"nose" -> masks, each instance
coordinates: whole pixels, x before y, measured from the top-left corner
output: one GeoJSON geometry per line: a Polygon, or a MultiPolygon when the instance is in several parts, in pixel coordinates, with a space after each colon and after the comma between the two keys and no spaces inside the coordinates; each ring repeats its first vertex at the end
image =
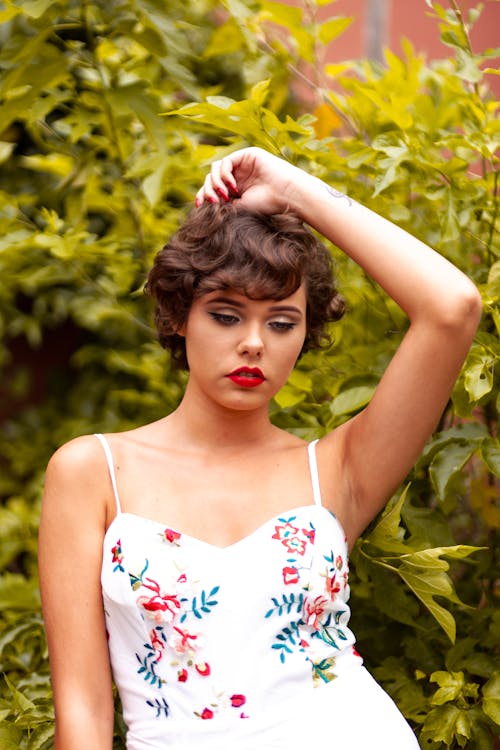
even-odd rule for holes
{"type": "Polygon", "coordinates": [[[255,357],[259,357],[262,355],[264,344],[260,327],[257,323],[246,326],[243,330],[243,335],[238,345],[238,354],[246,354],[255,357]]]}

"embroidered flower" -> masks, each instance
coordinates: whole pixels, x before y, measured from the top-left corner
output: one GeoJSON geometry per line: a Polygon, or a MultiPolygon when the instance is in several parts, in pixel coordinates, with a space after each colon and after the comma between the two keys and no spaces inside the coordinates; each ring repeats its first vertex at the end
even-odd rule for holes
{"type": "Polygon", "coordinates": [[[214,715],[214,713],[210,708],[206,707],[205,707],[202,712],[200,716],[201,716],[201,719],[205,720],[212,719],[214,715]]]}
{"type": "Polygon", "coordinates": [[[304,534],[311,544],[314,544],[315,538],[315,530],[313,526],[310,530],[304,529],[302,529],[302,533],[304,534]]]}
{"type": "Polygon", "coordinates": [[[121,540],[118,540],[115,546],[111,548],[112,558],[112,563],[116,563],[115,568],[114,566],[113,572],[116,572],[118,570],[125,573],[122,563],[124,558],[122,551],[121,544],[121,540]]]}
{"type": "Polygon", "coordinates": [[[198,634],[192,634],[175,626],[173,628],[174,634],[170,637],[168,642],[170,647],[178,654],[183,654],[189,651],[194,651],[198,644],[193,643],[198,639],[198,634]]]}
{"type": "Polygon", "coordinates": [[[181,606],[178,596],[161,593],[159,584],[151,578],[145,578],[148,583],[142,582],[142,588],[148,589],[154,592],[153,596],[142,595],[137,598],[137,604],[149,613],[154,613],[153,615],[156,622],[161,622],[163,621],[172,622],[181,606]]]}
{"type": "Polygon", "coordinates": [[[334,573],[331,577],[327,577],[326,582],[326,590],[332,599],[334,598],[336,593],[337,593],[342,589],[342,585],[336,580],[336,574],[334,573]]]}
{"type": "Polygon", "coordinates": [[[294,553],[294,552],[301,555],[305,555],[306,546],[306,542],[298,537],[297,536],[289,538],[282,539],[282,543],[286,548],[289,552],[294,553]]]}
{"type": "MultiPolygon", "coordinates": [[[[246,702],[246,698],[244,695],[240,694],[233,694],[230,698],[232,708],[233,707],[239,707],[243,706],[246,702]]],[[[240,718],[243,718],[243,715],[241,715],[240,718]]]]}
{"type": "Polygon", "coordinates": [[[271,538],[281,540],[289,538],[291,536],[295,536],[298,532],[298,528],[293,526],[288,521],[283,525],[279,526],[275,526],[275,533],[271,538]]]}
{"type": "Polygon", "coordinates": [[[188,678],[188,674],[187,670],[184,668],[178,671],[178,673],[177,678],[179,682],[186,682],[188,678]]]}
{"type": "Polygon", "coordinates": [[[336,556],[335,565],[337,569],[337,570],[341,570],[344,564],[344,563],[343,559],[341,555],[336,556]]]}
{"type": "Polygon", "coordinates": [[[318,596],[311,602],[306,599],[304,606],[304,615],[306,620],[306,624],[315,630],[319,630],[320,625],[319,620],[325,609],[325,606],[329,600],[322,596],[318,596]]]}
{"type": "Polygon", "coordinates": [[[299,573],[296,567],[284,567],[282,571],[284,583],[286,585],[295,584],[299,582],[299,573]]]}
{"type": "Polygon", "coordinates": [[[166,528],[160,535],[164,541],[180,546],[177,542],[181,537],[180,533],[168,528],[166,528]]]}
{"type": "Polygon", "coordinates": [[[202,676],[209,676],[211,672],[211,670],[209,664],[205,662],[202,662],[195,664],[195,668],[198,673],[202,676]]]}

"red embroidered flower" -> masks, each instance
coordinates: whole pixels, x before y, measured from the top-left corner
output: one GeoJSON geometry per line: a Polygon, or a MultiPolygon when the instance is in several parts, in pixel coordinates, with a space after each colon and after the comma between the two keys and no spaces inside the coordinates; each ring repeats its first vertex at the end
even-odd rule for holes
{"type": "Polygon", "coordinates": [[[314,544],[315,538],[315,529],[309,529],[311,530],[302,529],[302,533],[307,537],[311,544],[314,544]]]}
{"type": "Polygon", "coordinates": [[[306,600],[304,607],[304,612],[307,625],[318,631],[319,629],[319,618],[323,613],[328,600],[325,597],[317,596],[312,603],[306,600]]]}
{"type": "Polygon", "coordinates": [[[230,699],[232,707],[239,707],[243,706],[246,702],[246,698],[244,695],[240,694],[235,694],[231,696],[230,695],[230,699]]]}
{"type": "Polygon", "coordinates": [[[159,584],[151,578],[145,578],[148,583],[142,582],[141,589],[148,589],[154,592],[154,596],[148,596],[142,595],[137,598],[137,605],[141,607],[148,612],[156,614],[154,618],[156,622],[164,621],[172,622],[177,614],[176,610],[180,609],[181,605],[177,596],[165,594],[161,592],[159,584]]]}
{"type": "Polygon", "coordinates": [[[299,575],[298,570],[294,567],[284,567],[282,572],[283,576],[284,584],[287,585],[291,584],[295,584],[299,582],[299,575]]]}
{"type": "Polygon", "coordinates": [[[179,670],[177,678],[179,682],[186,682],[188,678],[188,674],[187,670],[184,668],[180,670],[179,670]]]}
{"type": "Polygon", "coordinates": [[[282,539],[282,543],[290,553],[295,553],[293,552],[303,555],[305,554],[306,544],[305,540],[300,539],[296,536],[293,537],[282,539]]]}
{"type": "Polygon", "coordinates": [[[293,526],[288,522],[285,523],[287,524],[279,526],[275,526],[275,534],[272,535],[272,538],[275,539],[282,540],[292,536],[296,535],[298,531],[298,528],[293,526]]]}
{"type": "Polygon", "coordinates": [[[192,651],[196,649],[196,645],[194,642],[199,637],[195,634],[191,634],[187,631],[181,629],[176,626],[173,627],[174,633],[169,639],[169,645],[176,653],[183,654],[190,650],[192,651]]]}
{"type": "Polygon", "coordinates": [[[114,571],[120,570],[120,571],[124,572],[124,568],[123,568],[122,564],[124,557],[122,553],[121,540],[118,540],[115,546],[111,548],[112,558],[112,563],[116,563],[114,571]]]}
{"type": "Polygon", "coordinates": [[[202,711],[201,715],[201,719],[205,720],[210,719],[212,719],[214,715],[214,712],[210,709],[206,707],[202,711]]]}
{"type": "Polygon", "coordinates": [[[336,574],[334,573],[331,578],[326,578],[326,589],[332,599],[334,595],[340,591],[342,587],[340,583],[336,579],[336,574]]]}
{"type": "Polygon", "coordinates": [[[344,564],[343,559],[341,555],[336,556],[335,565],[338,570],[341,570],[344,564]]]}
{"type": "Polygon", "coordinates": [[[202,676],[206,676],[210,675],[211,670],[209,664],[205,662],[203,662],[195,664],[195,668],[198,673],[202,676]]]}
{"type": "Polygon", "coordinates": [[[162,537],[163,537],[165,541],[172,543],[176,543],[178,539],[182,538],[181,537],[181,534],[171,529],[167,528],[163,531],[162,537]]]}

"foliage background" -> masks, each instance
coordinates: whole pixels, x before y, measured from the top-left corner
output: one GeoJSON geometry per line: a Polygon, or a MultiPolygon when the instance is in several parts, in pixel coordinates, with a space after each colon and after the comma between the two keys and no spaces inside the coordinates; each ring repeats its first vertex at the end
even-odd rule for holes
{"type": "MultiPolygon", "coordinates": [[[[0,750],[52,748],[53,720],[47,657],[37,586],[36,536],[44,468],[54,448],[77,434],[124,429],[161,416],[178,404],[185,376],[170,369],[168,358],[155,343],[149,311],[140,289],[153,256],[182,219],[211,160],[242,144],[260,145],[308,169],[409,230],[455,262],[480,286],[485,306],[481,328],[442,420],[404,488],[362,538],[352,556],[353,626],[366,662],[415,727],[423,748],[492,749],[500,724],[498,558],[500,447],[498,442],[500,329],[500,266],[498,182],[499,106],[488,89],[488,61],[496,51],[472,51],[468,32],[481,7],[463,17],[457,4],[426,3],[450,48],[449,58],[429,64],[406,43],[403,59],[387,51],[384,65],[361,61],[323,65],[323,50],[350,22],[332,12],[320,23],[320,0],[293,7],[265,0],[125,0],[87,1],[9,0],[0,8],[0,332],[1,404],[0,479],[0,750]]],[[[333,248],[340,282],[351,312],[335,329],[335,346],[325,354],[307,353],[272,407],[273,421],[310,440],[364,407],[406,327],[404,316],[362,272],[333,248]]],[[[123,748],[123,725],[117,712],[115,748],[123,748]]]]}

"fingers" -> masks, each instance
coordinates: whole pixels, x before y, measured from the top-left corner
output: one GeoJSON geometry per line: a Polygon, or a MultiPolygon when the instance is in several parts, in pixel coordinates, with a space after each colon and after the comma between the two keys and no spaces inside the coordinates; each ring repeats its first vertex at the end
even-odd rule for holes
{"type": "Polygon", "coordinates": [[[227,202],[233,197],[237,197],[239,193],[236,181],[233,172],[233,164],[230,156],[223,159],[212,163],[210,171],[207,175],[203,185],[196,195],[195,204],[198,208],[205,200],[212,203],[219,203],[221,199],[227,202]]]}

